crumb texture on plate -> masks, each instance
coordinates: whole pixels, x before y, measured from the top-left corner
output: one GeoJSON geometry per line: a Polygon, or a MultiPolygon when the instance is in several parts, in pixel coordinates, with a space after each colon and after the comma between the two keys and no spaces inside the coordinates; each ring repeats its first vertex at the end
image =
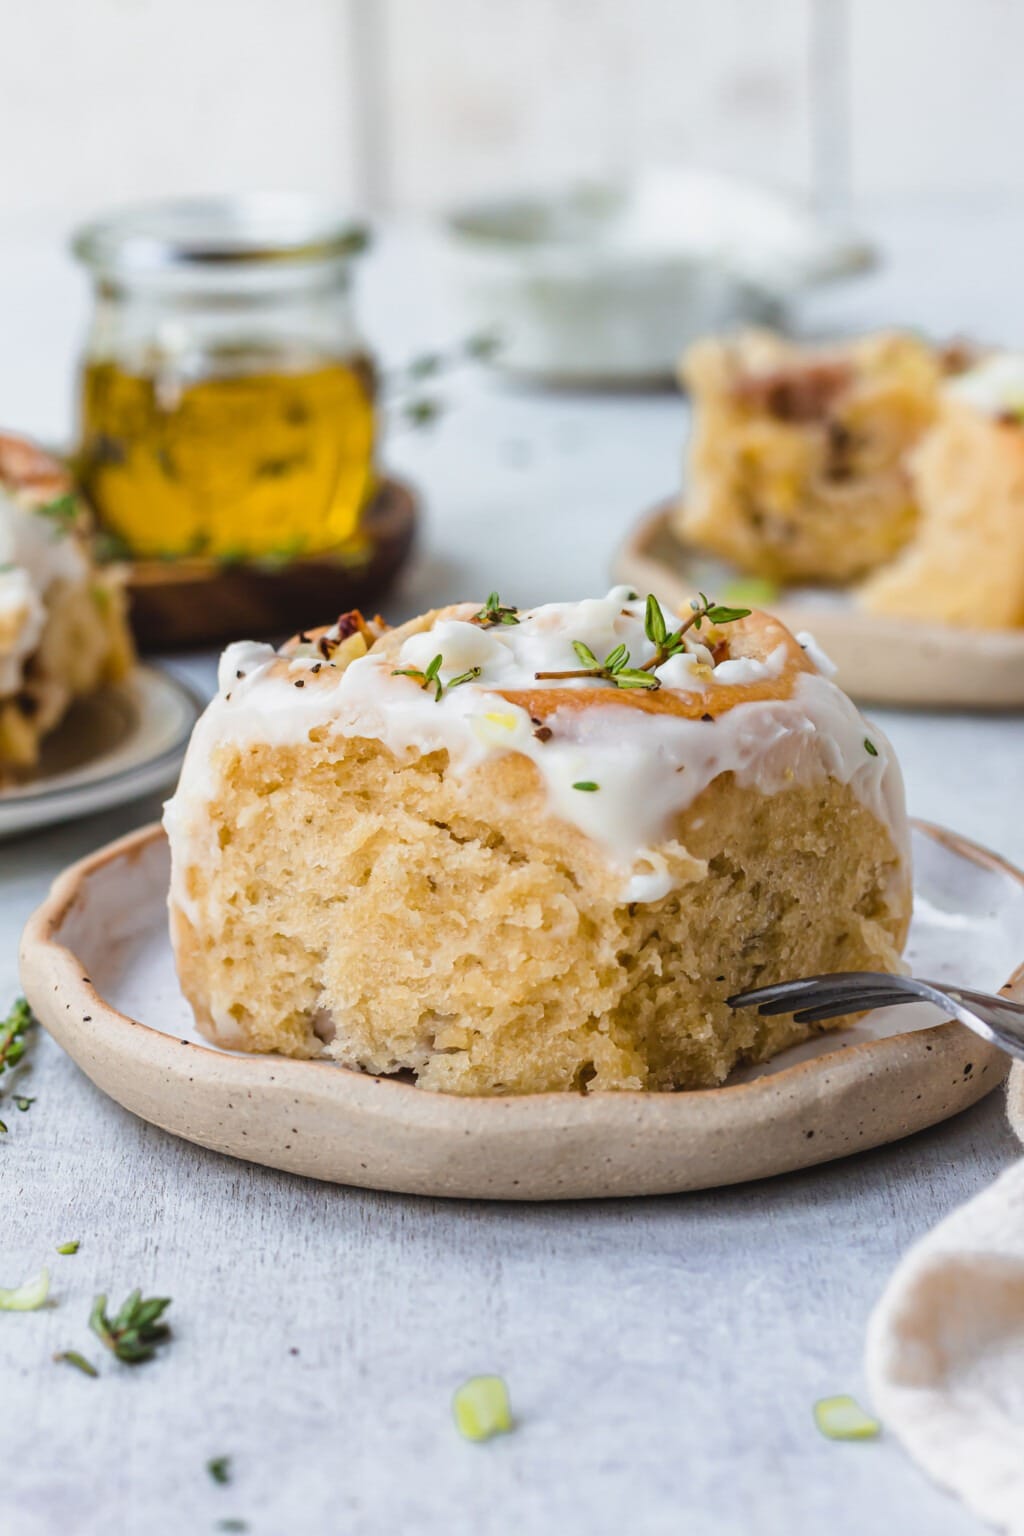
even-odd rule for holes
{"type": "Polygon", "coordinates": [[[741,986],[811,970],[899,968],[912,897],[901,775],[887,743],[779,623],[762,613],[689,631],[670,656],[649,635],[644,603],[621,587],[603,598],[520,611],[461,605],[429,614],[393,631],[350,615],[283,648],[238,644],[224,653],[220,691],[197,726],[166,822],[172,853],[171,930],[182,987],[204,1032],[226,1047],[332,1058],[371,1072],[411,1071],[423,1087],[463,1093],[717,1085],[737,1063],[762,1060],[812,1032],[790,1020],[729,1010],[724,999],[741,986]],[[606,674],[619,646],[646,682],[622,687],[606,674]]]}
{"type": "Polygon", "coordinates": [[[912,537],[919,516],[906,469],[906,454],[934,418],[947,357],[912,335],[885,333],[819,349],[800,346],[770,332],[753,331],[729,338],[710,338],[696,343],[685,356],[681,373],[694,407],[686,497],[679,510],[678,530],[685,539],[761,575],[788,581],[845,582],[869,572],[891,558],[912,537]]]}
{"type": "Polygon", "coordinates": [[[97,568],[90,555],[87,519],[60,464],[24,438],[0,434],[0,784],[36,762],[42,740],[59,724],[72,701],[128,674],[133,658],[121,581],[117,574],[97,568]]]}

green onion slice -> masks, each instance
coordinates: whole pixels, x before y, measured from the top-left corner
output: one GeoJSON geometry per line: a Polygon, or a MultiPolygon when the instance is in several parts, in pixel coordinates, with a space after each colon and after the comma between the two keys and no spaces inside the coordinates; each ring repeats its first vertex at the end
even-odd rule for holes
{"type": "Polygon", "coordinates": [[[869,1416],[851,1395],[838,1395],[815,1402],[813,1413],[816,1426],[823,1435],[832,1440],[862,1440],[875,1438],[882,1432],[879,1421],[869,1416]]]}
{"type": "Polygon", "coordinates": [[[36,1278],[26,1282],[21,1286],[13,1288],[0,1288],[0,1311],[31,1311],[40,1308],[48,1298],[50,1279],[48,1269],[44,1267],[36,1278]]]}
{"type": "Polygon", "coordinates": [[[453,1397],[453,1413],[457,1427],[466,1439],[476,1442],[484,1441],[498,1434],[510,1431],[513,1425],[506,1384],[503,1378],[492,1375],[472,1377],[458,1388],[453,1397]]]}

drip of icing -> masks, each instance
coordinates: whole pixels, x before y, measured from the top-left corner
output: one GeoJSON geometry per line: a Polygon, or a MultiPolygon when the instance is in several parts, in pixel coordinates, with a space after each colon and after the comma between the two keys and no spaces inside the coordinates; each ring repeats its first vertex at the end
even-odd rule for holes
{"type": "Polygon", "coordinates": [[[38,645],[46,618],[45,597],[56,582],[82,583],[88,577],[88,562],[76,539],[55,525],[51,519],[21,504],[0,485],[0,696],[17,693],[23,679],[25,662],[38,645]]]}
{"type": "MultiPolygon", "coordinates": [[[[285,665],[271,646],[229,646],[221,662],[221,690],[196,727],[178,789],[165,814],[178,872],[202,856],[206,806],[217,794],[215,750],[224,744],[303,742],[314,727],[380,741],[400,759],[445,750],[453,771],[465,774],[495,755],[513,751],[531,759],[540,773],[552,812],[590,837],[622,873],[623,901],[651,902],[667,895],[675,882],[665,853],[672,820],[724,772],[767,793],[832,777],[847,785],[890,830],[898,850],[906,851],[906,828],[901,777],[889,745],[831,680],[817,672],[798,672],[790,696],[741,702],[708,720],[602,704],[557,708],[544,719],[551,732],[540,739],[528,711],[503,697],[503,692],[537,688],[536,673],[580,668],[572,641],[583,641],[600,660],[619,644],[627,645],[633,667],[653,657],[656,649],[643,633],[643,605],[625,588],[615,588],[606,598],[523,611],[519,624],[486,628],[467,622],[476,609],[468,604],[405,639],[398,654],[366,654],[331,679],[325,667],[314,688],[294,686],[308,662],[285,665]],[[442,697],[397,669],[425,671],[439,655],[442,697]],[[445,686],[476,667],[480,674],[454,687],[445,686]]],[[[713,657],[702,646],[694,658],[674,656],[656,670],[663,686],[697,693],[706,686],[705,671],[718,684],[752,683],[782,676],[786,658],[781,644],[765,660],[741,656],[710,666],[713,657]]],[[[589,677],[558,680],[558,689],[609,689],[610,684],[589,677]]],[[[184,881],[175,877],[173,898],[188,912],[184,881]]]]}
{"type": "Polygon", "coordinates": [[[1024,354],[1005,352],[987,357],[975,367],[951,379],[945,386],[946,393],[985,414],[998,417],[1007,413],[1024,416],[1024,354]]]}

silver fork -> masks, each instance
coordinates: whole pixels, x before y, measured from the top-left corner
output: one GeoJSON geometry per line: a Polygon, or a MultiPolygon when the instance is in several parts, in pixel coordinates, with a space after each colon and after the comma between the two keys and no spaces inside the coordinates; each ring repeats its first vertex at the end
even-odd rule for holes
{"type": "Polygon", "coordinates": [[[920,1001],[929,1001],[985,1039],[1017,1058],[1024,1059],[1024,1006],[1007,998],[900,975],[866,972],[847,972],[798,979],[769,986],[745,990],[726,999],[732,1008],[756,1007],[761,1015],[792,1014],[797,1022],[810,1024],[865,1010],[920,1001]]]}

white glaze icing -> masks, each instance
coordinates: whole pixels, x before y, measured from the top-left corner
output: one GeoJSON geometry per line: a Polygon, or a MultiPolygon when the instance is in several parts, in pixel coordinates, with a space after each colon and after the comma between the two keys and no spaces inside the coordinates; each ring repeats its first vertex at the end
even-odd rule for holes
{"type": "Polygon", "coordinates": [[[79,583],[88,579],[88,561],[76,538],[62,530],[53,520],[22,504],[0,485],[0,696],[12,694],[20,688],[25,663],[39,642],[46,616],[45,598],[56,581],[79,583]]]}
{"type": "Polygon", "coordinates": [[[838,669],[830,657],[817,642],[812,634],[806,631],[796,632],[795,638],[805,652],[808,658],[819,673],[828,678],[834,677],[838,669]]]}
{"type": "Polygon", "coordinates": [[[1024,416],[1024,353],[1000,352],[988,357],[974,367],[950,380],[945,387],[947,394],[970,405],[984,414],[998,416],[1008,413],[1024,416]]]}
{"type": "MultiPolygon", "coordinates": [[[[500,695],[520,688],[609,689],[609,683],[583,677],[538,684],[536,673],[580,667],[571,642],[582,641],[601,659],[618,644],[627,644],[634,667],[655,654],[643,628],[643,604],[618,587],[606,597],[522,612],[519,624],[485,629],[468,622],[476,605],[466,605],[405,640],[397,658],[372,653],[352,662],[332,686],[296,687],[311,661],[305,657],[284,668],[273,648],[246,642],[229,647],[221,660],[219,693],[196,726],[176,794],[166,807],[165,820],[174,853],[173,899],[189,914],[182,873],[188,865],[217,857],[206,806],[218,795],[217,748],[227,745],[298,743],[322,726],[346,736],[379,740],[400,758],[446,750],[453,771],[466,774],[495,754],[516,751],[537,764],[552,812],[593,839],[622,873],[624,901],[655,901],[668,893],[674,881],[664,853],[671,823],[720,773],[733,772],[739,782],[767,793],[832,777],[842,782],[889,828],[898,849],[907,849],[901,775],[888,743],[831,681],[818,673],[799,672],[790,698],[738,702],[711,721],[613,706],[557,709],[545,719],[552,736],[540,741],[528,712],[500,695]],[[442,684],[478,666],[480,676],[444,691],[440,702],[414,678],[394,674],[397,667],[425,669],[440,654],[442,684]]],[[[656,672],[664,687],[700,693],[712,675],[710,652],[698,644],[694,657],[672,657],[656,672]]],[[[716,685],[749,683],[780,676],[786,660],[781,644],[763,661],[743,656],[720,662],[712,674],[716,685]]]]}

